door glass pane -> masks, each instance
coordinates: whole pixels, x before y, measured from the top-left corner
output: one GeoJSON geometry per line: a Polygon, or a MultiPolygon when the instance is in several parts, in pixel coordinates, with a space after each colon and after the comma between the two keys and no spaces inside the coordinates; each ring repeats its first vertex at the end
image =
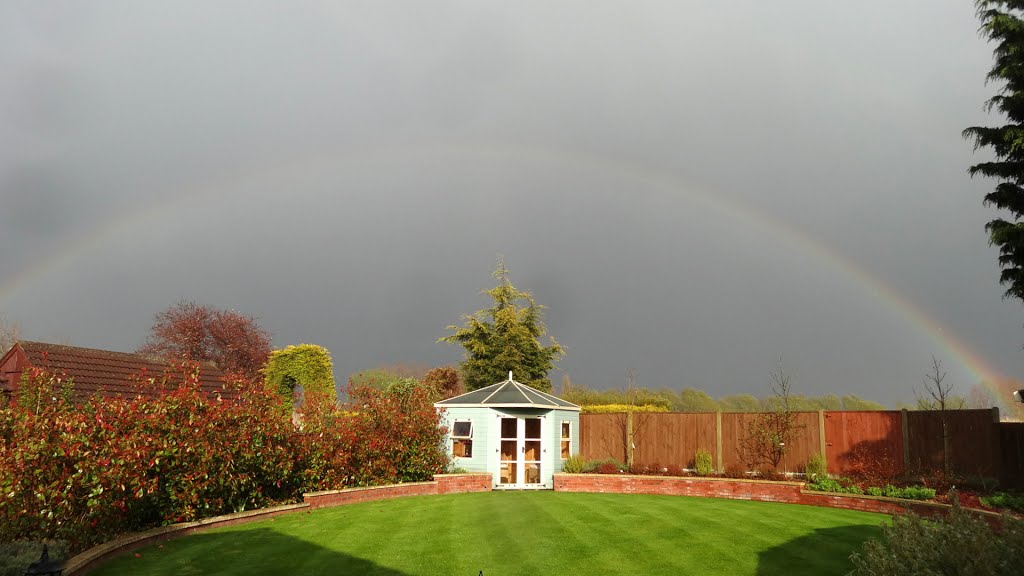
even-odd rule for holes
{"type": "Polygon", "coordinates": [[[540,419],[534,418],[525,419],[526,436],[525,437],[529,439],[540,439],[541,435],[541,423],[540,419]]]}
{"type": "Polygon", "coordinates": [[[524,465],[525,479],[525,484],[538,484],[541,482],[540,477],[540,463],[527,463],[524,465]]]}
{"type": "Polygon", "coordinates": [[[527,440],[525,444],[524,461],[538,461],[542,458],[540,456],[541,444],[539,440],[527,440]]]}
{"type": "Polygon", "coordinates": [[[501,418],[501,438],[517,438],[517,424],[518,420],[515,418],[501,418]]]}
{"type": "Polygon", "coordinates": [[[514,440],[501,440],[501,461],[515,461],[517,458],[516,452],[517,442],[514,440]]]}
{"type": "Polygon", "coordinates": [[[502,462],[500,468],[500,484],[516,484],[516,476],[517,464],[514,462],[502,462]]]}

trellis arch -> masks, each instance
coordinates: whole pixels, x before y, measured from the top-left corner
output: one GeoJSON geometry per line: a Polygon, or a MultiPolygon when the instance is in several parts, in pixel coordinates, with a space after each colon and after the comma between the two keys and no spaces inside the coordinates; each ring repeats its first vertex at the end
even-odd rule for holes
{"type": "Polygon", "coordinates": [[[306,395],[322,395],[332,401],[336,401],[335,383],[331,358],[327,349],[321,346],[309,344],[289,345],[286,348],[272,351],[264,370],[267,383],[270,387],[292,402],[296,386],[301,386],[306,395]]]}

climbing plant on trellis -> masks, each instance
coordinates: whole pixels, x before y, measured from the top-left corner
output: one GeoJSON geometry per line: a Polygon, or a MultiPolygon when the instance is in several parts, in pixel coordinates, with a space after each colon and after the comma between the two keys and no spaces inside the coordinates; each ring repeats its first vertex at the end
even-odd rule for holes
{"type": "Polygon", "coordinates": [[[264,370],[268,386],[293,402],[296,388],[300,386],[307,400],[314,396],[332,403],[336,400],[335,382],[330,354],[326,348],[310,344],[299,344],[272,351],[264,370]]]}

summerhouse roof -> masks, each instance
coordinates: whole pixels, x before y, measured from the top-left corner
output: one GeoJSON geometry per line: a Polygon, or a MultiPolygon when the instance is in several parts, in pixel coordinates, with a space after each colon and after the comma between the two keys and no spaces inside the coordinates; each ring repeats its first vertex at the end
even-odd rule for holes
{"type": "Polygon", "coordinates": [[[510,371],[508,380],[438,402],[434,406],[443,408],[458,407],[528,408],[555,409],[577,411],[581,410],[579,406],[543,392],[534,389],[521,383],[514,381],[510,371]]]}

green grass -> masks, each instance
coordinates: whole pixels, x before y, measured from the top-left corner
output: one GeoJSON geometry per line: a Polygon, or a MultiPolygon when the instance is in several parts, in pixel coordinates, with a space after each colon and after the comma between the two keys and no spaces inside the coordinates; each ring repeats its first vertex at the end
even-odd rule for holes
{"type": "Polygon", "coordinates": [[[205,532],[144,549],[104,565],[95,575],[296,574],[349,574],[389,576],[476,576],[482,570],[485,576],[601,574],[656,575],[700,574],[705,575],[844,574],[852,568],[847,558],[865,540],[879,535],[886,516],[853,511],[771,503],[665,496],[531,492],[496,492],[396,499],[293,514],[249,524],[205,532]]]}

